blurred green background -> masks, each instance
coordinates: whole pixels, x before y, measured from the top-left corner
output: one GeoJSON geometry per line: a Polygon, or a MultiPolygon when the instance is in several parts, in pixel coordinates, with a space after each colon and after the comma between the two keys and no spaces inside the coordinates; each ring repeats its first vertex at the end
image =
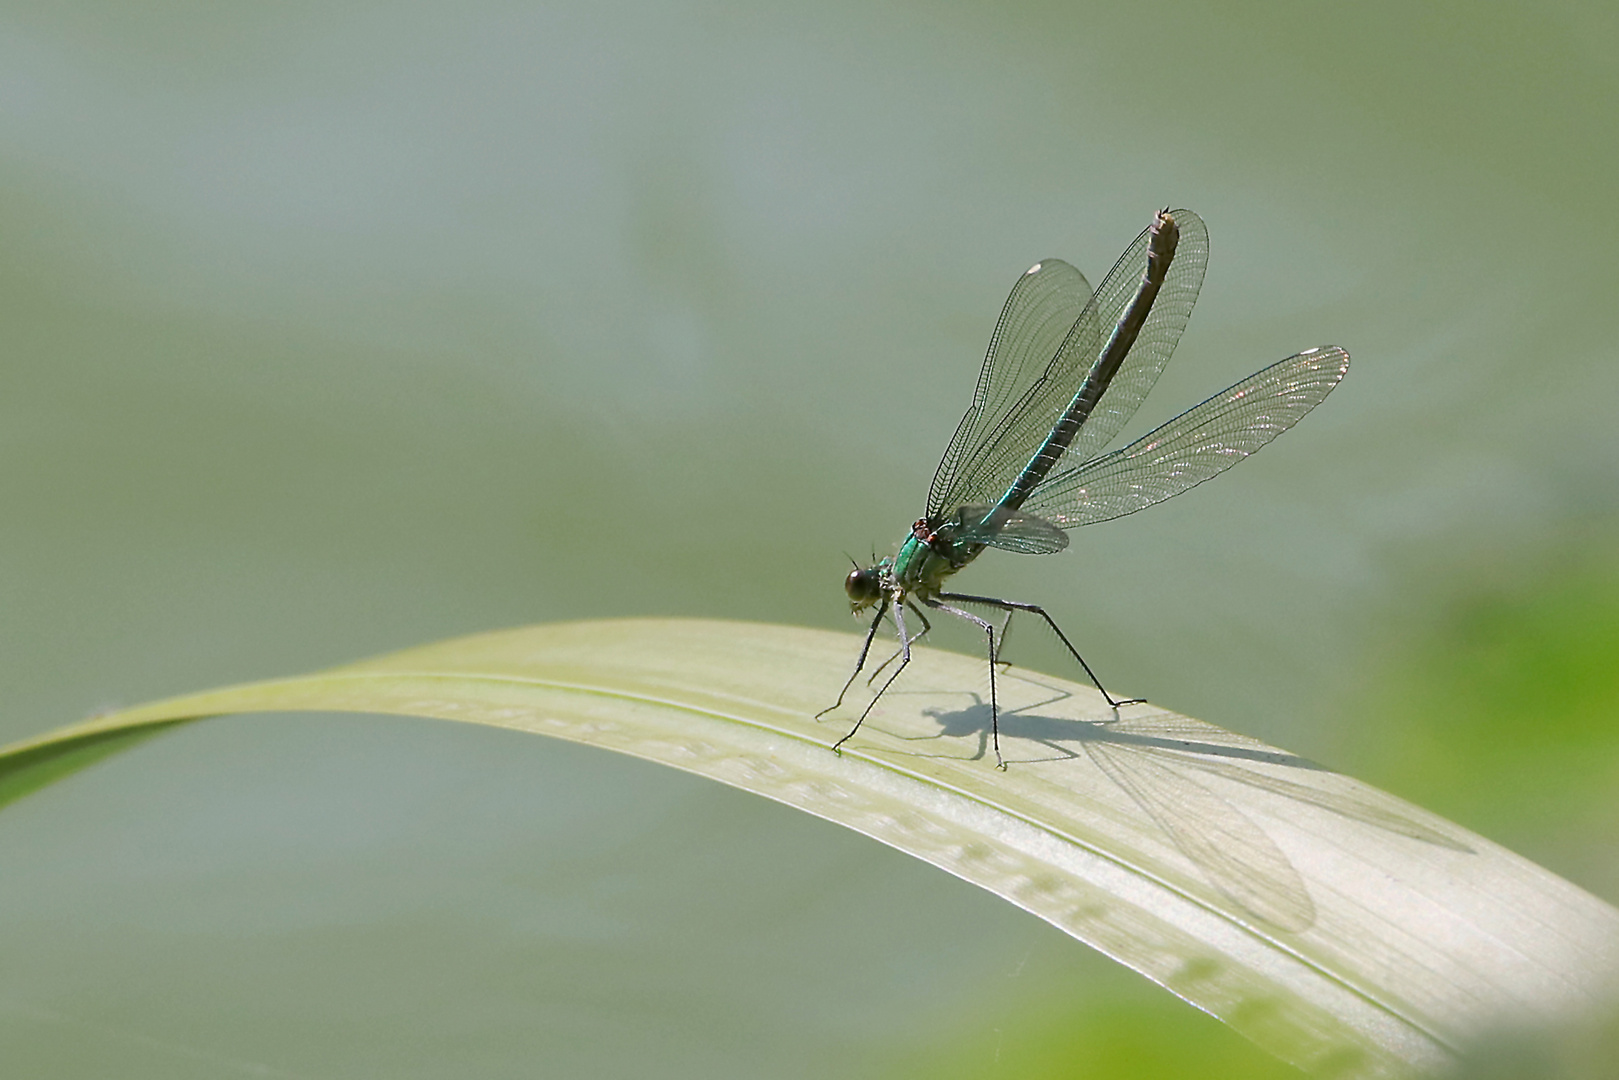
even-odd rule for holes
{"type": "MultiPolygon", "coordinates": [[[[1111,687],[1284,745],[1431,806],[1619,902],[1619,367],[1614,346],[1619,13],[1611,4],[529,4],[70,2],[0,8],[0,740],[16,739],[116,704],[324,666],[465,632],[538,621],[644,614],[734,617],[853,629],[840,585],[847,561],[902,538],[963,407],[1006,289],[1036,259],[1066,257],[1096,281],[1160,205],[1197,209],[1213,235],[1209,275],[1189,331],[1135,431],[1303,347],[1343,344],[1355,367],[1325,406],[1253,462],[1152,512],[1083,530],[1064,556],[980,559],[972,589],[1047,603],[1111,687]]],[[[711,783],[571,745],[423,721],[297,717],[213,722],[155,742],[10,807],[0,822],[0,1036],[9,1075],[65,1077],[1262,1077],[1292,1075],[1216,1023],[1003,902],[851,833],[711,783]]],[[[1057,651],[1031,631],[1013,640],[1013,660],[1066,673],[1057,651]]],[[[1580,1072],[1587,1057],[1553,1048],[1525,1076],[1580,1072]]]]}

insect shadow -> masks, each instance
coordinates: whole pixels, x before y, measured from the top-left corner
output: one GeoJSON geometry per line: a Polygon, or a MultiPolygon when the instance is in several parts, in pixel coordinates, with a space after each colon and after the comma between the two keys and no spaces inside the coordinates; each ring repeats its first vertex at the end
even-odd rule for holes
{"type": "MultiPolygon", "coordinates": [[[[1025,763],[1088,760],[1135,803],[1216,890],[1267,929],[1300,932],[1315,924],[1317,908],[1300,873],[1262,826],[1214,789],[1227,780],[1327,811],[1415,841],[1469,854],[1474,850],[1457,837],[1406,814],[1392,798],[1307,759],[1261,745],[1213,741],[1211,726],[1163,711],[1091,722],[1042,713],[1071,693],[1037,683],[1053,693],[1042,702],[996,713],[974,692],[967,708],[922,710],[940,726],[937,733],[895,737],[908,742],[977,736],[976,760],[987,755],[993,722],[1001,732],[1025,763]],[[1297,769],[1298,780],[1285,774],[1297,769]]],[[[958,756],[917,752],[920,757],[958,756]]]]}

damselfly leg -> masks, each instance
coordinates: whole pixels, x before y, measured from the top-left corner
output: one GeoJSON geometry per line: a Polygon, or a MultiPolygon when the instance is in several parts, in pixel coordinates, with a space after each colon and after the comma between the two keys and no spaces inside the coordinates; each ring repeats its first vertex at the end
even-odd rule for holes
{"type": "MultiPolygon", "coordinates": [[[[907,599],[906,604],[922,623],[923,629],[911,639],[911,644],[918,642],[932,629],[931,624],[922,612],[907,599]]],[[[898,649],[873,670],[868,677],[867,686],[873,685],[877,677],[888,665],[901,656],[903,650],[898,649]]]]}
{"type": "MultiPolygon", "coordinates": [[[[924,598],[924,604],[930,608],[951,614],[977,625],[986,633],[988,640],[989,675],[991,710],[991,736],[998,767],[1004,770],[1005,764],[1001,755],[998,738],[998,701],[996,679],[996,663],[997,651],[995,627],[990,622],[962,609],[941,602],[941,598],[957,598],[950,594],[939,594],[939,597],[924,598]]],[[[977,598],[964,597],[969,600],[977,598]]]]}
{"type": "Polygon", "coordinates": [[[815,714],[813,718],[817,720],[841,706],[844,698],[863,668],[867,658],[876,632],[889,606],[889,599],[885,596],[879,604],[877,612],[867,632],[854,669],[839,693],[834,704],[815,714]]]}
{"type": "MultiPolygon", "coordinates": [[[[875,705],[908,665],[911,659],[910,645],[911,639],[905,626],[903,611],[906,605],[895,605],[892,610],[894,620],[897,626],[901,647],[902,659],[893,672],[862,711],[854,726],[831,747],[835,752],[858,731],[875,705]]],[[[859,673],[859,665],[845,687],[845,691],[859,673]]],[[[872,633],[875,632],[876,621],[874,621],[872,633]]],[[[843,696],[840,694],[839,704],[843,696]]],[[[868,648],[870,638],[868,633],[868,648]]],[[[863,654],[861,660],[865,660],[863,654]]],[[[831,708],[837,708],[836,704],[831,708]]]]}
{"type": "MultiPolygon", "coordinates": [[[[980,604],[1008,612],[1008,625],[1012,613],[1016,611],[1030,612],[1041,616],[1079,664],[1110,706],[1116,708],[1127,705],[1143,703],[1145,699],[1114,699],[1103,686],[1088,664],[1055,621],[1044,608],[1038,605],[982,596],[950,593],[940,593],[938,598],[958,602],[980,604]]],[[[992,666],[999,656],[993,651],[990,658],[992,666]]],[[[1002,644],[1004,648],[1004,629],[1002,644]]]]}

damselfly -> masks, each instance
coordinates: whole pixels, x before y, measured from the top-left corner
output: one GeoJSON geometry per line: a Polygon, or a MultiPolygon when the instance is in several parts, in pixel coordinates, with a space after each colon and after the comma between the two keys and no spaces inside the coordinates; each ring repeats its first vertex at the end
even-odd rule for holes
{"type": "Polygon", "coordinates": [[[912,644],[932,628],[922,608],[955,615],[981,628],[988,640],[992,739],[999,765],[996,625],[956,605],[974,605],[1006,612],[999,636],[1019,610],[1038,615],[1049,625],[1112,707],[1138,702],[1113,699],[1052,617],[1040,605],[945,591],[944,583],[989,547],[1027,554],[1057,553],[1068,545],[1066,530],[1135,512],[1202,483],[1257,450],[1317,406],[1348,372],[1349,355],[1337,346],[1311,349],[1265,368],[1122,448],[1103,453],[1143,402],[1177,345],[1200,288],[1208,255],[1207,228],[1190,210],[1164,210],[1124,253],[1093,294],[1081,272],[1061,260],[1047,259],[1024,272],[1004,304],[972,400],[934,475],[925,510],[896,555],[853,570],[844,582],[854,612],[877,607],[852,675],[825,714],[839,707],[863,668],[881,620],[891,615],[899,638],[898,664],[834,750],[856,734],[874,706],[910,661],[912,644]],[[923,627],[913,638],[906,627],[907,610],[923,627]]]}

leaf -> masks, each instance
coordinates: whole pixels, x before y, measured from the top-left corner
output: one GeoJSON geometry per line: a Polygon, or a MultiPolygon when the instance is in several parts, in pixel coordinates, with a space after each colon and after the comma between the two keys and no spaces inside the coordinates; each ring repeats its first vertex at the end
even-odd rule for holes
{"type": "Polygon", "coordinates": [[[984,661],[925,648],[840,756],[828,750],[865,703],[813,721],[844,680],[858,644],[851,635],[747,623],[639,619],[537,626],[452,640],[317,674],[189,695],[96,718],[0,749],[0,805],[180,723],[222,713],[306,711],[416,714],[551,735],[657,761],[763,795],[847,826],[988,889],[1125,964],[1229,1024],[1275,1055],[1322,1075],[1349,1077],[1408,1075],[1446,1067],[1458,1048],[1504,1025],[1552,1024],[1611,1007],[1619,977],[1619,911],[1507,850],[1390,795],[1264,744],[1146,704],[1109,711],[1092,688],[1014,669],[1000,678],[1003,773],[989,755],[984,661]]]}

